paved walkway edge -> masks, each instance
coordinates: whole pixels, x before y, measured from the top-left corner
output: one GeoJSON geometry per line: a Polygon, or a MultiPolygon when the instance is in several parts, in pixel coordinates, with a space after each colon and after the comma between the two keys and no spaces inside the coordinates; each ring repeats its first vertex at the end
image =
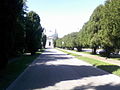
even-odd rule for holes
{"type": "MultiPolygon", "coordinates": [[[[93,66],[94,68],[97,68],[99,70],[106,73],[109,73],[109,74],[116,76],[120,78],[120,76],[117,76],[117,75],[110,73],[102,69],[96,67],[96,66],[93,66],[92,64],[89,63],[87,61],[86,63],[90,64],[91,66],[93,66]]],[[[66,50],[66,49],[61,49],[61,50],[65,50],[66,51],[74,53],[76,51],[66,50]]],[[[76,52],[75,54],[79,53],[79,52],[76,52]]],[[[60,49],[60,48],[59,48],[60,49]]],[[[61,51],[62,52],[62,51],[61,51]]],[[[79,54],[78,54],[79,55],[79,54]]],[[[79,60],[79,59],[78,59],[79,60]]],[[[102,60],[101,60],[102,61],[102,60]]],[[[85,61],[84,61],[85,62],[85,61]]],[[[104,61],[103,61],[104,62],[104,61]]]]}
{"type": "Polygon", "coordinates": [[[68,52],[74,53],[79,55],[91,58],[98,60],[102,61],[103,62],[110,63],[108,64],[113,64],[119,66],[120,66],[120,61],[118,60],[106,59],[103,57],[93,55],[87,54],[82,53],[69,50],[59,48],[59,49],[64,50],[68,52]],[[97,59],[97,58],[98,58],[99,59],[97,59]]]}
{"type": "Polygon", "coordinates": [[[19,78],[21,78],[24,73],[29,69],[29,66],[37,61],[37,59],[41,54],[28,66],[28,67],[24,69],[24,71],[19,75],[18,76],[6,89],[7,90],[11,90],[12,86],[13,87],[17,80],[19,80],[19,78]]]}

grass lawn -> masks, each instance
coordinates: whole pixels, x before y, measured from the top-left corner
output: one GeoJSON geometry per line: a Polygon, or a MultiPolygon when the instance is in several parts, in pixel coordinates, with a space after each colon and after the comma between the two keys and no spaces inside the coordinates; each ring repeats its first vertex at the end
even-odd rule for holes
{"type": "MultiPolygon", "coordinates": [[[[82,51],[78,53],[89,54],[93,54],[90,52],[85,52],[82,51]]],[[[77,50],[76,52],[78,52],[77,50]]]]}
{"type": "Polygon", "coordinates": [[[91,64],[96,67],[106,71],[113,74],[120,76],[120,66],[115,65],[103,62],[95,59],[81,56],[74,53],[68,52],[64,50],[58,49],[59,50],[66,53],[71,55],[74,56],[79,59],[87,62],[91,64]]]}
{"type": "Polygon", "coordinates": [[[6,69],[6,70],[0,72],[0,90],[5,90],[5,88],[6,88],[20,75],[25,69],[26,68],[30,65],[28,64],[30,64],[42,53],[40,52],[36,52],[36,54],[32,56],[30,55],[24,55],[18,58],[14,61],[8,64],[7,68],[6,69]]]}
{"type": "Polygon", "coordinates": [[[116,60],[120,60],[120,58],[110,58],[116,60]]]}
{"type": "MultiPolygon", "coordinates": [[[[72,51],[80,53],[93,55],[102,57],[104,56],[100,56],[99,54],[92,54],[91,52],[87,52],[81,51],[81,52],[74,50],[70,50],[72,51]]],[[[116,60],[120,60],[120,58],[116,57],[110,57],[111,59],[116,60]]]]}

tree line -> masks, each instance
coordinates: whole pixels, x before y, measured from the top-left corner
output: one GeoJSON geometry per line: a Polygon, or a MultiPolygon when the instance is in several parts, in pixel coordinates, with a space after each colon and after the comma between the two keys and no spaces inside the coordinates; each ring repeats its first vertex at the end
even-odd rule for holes
{"type": "Polygon", "coordinates": [[[41,49],[45,47],[46,39],[46,35],[43,34],[44,29],[41,25],[40,23],[40,19],[39,15],[35,12],[33,11],[27,12],[26,0],[2,0],[0,4],[1,13],[0,16],[0,50],[0,69],[2,69],[7,66],[8,60],[12,57],[14,57],[26,53],[24,52],[29,52],[33,55],[39,49],[41,49]]]}
{"type": "Polygon", "coordinates": [[[95,54],[96,54],[96,50],[100,47],[105,50],[105,56],[109,57],[110,53],[114,52],[120,49],[120,0],[105,0],[107,1],[103,4],[105,5],[100,5],[95,9],[90,17],[89,21],[88,21],[83,25],[82,29],[78,32],[76,32],[66,35],[62,38],[57,39],[56,42],[56,47],[72,49],[77,48],[78,51],[80,51],[83,49],[81,48],[87,47],[92,48],[92,53],[95,54]]]}

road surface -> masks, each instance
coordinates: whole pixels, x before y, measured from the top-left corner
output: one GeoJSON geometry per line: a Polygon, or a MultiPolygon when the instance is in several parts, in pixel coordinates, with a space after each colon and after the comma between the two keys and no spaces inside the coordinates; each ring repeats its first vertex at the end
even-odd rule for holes
{"type": "Polygon", "coordinates": [[[117,75],[110,74],[102,70],[98,69],[87,63],[83,61],[77,59],[72,56],[66,54],[57,50],[53,49],[46,49],[46,51],[37,58],[22,74],[6,89],[9,90],[120,90],[120,77],[116,76],[117,75]]]}

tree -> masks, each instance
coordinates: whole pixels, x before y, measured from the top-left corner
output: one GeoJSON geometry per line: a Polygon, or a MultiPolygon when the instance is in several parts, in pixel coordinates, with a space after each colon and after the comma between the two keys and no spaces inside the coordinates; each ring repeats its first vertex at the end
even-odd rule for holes
{"type": "Polygon", "coordinates": [[[0,32],[1,36],[0,34],[0,43],[1,41],[0,48],[0,69],[4,68],[7,64],[8,62],[8,58],[14,49],[15,41],[15,32],[16,26],[15,26],[17,22],[17,19],[21,13],[22,10],[23,12],[23,7],[25,3],[25,1],[21,0],[2,0],[0,4],[1,9],[0,20],[1,23],[0,28],[1,29],[0,32]]]}
{"type": "Polygon", "coordinates": [[[82,37],[81,32],[83,30],[80,30],[77,34],[76,32],[76,37],[75,42],[77,50],[78,51],[82,51],[82,41],[81,43],[82,39],[81,41],[82,37]]]}
{"type": "Polygon", "coordinates": [[[26,6],[24,6],[24,8],[20,13],[17,19],[17,23],[16,21],[15,26],[16,30],[15,28],[15,32],[14,36],[15,34],[14,39],[15,39],[14,46],[13,55],[12,56],[20,55],[24,53],[25,49],[25,37],[26,39],[25,35],[26,37],[25,33],[26,35],[25,29],[26,29],[25,25],[25,21],[26,17],[25,18],[26,14],[26,11],[25,13],[26,9],[26,6]]]}
{"type": "Polygon", "coordinates": [[[90,35],[88,35],[92,32],[88,29],[89,23],[90,22],[88,22],[84,24],[82,28],[78,33],[77,37],[78,45],[77,43],[78,49],[78,51],[81,51],[83,47],[88,47],[89,45],[90,39],[90,35]]]}
{"type": "Polygon", "coordinates": [[[64,43],[61,42],[63,42],[62,39],[63,38],[58,38],[56,41],[56,46],[60,48],[62,48],[64,43]]]}
{"type": "Polygon", "coordinates": [[[106,56],[109,57],[110,53],[115,51],[115,50],[120,48],[120,16],[120,0],[107,0],[104,5],[100,5],[95,9],[90,18],[88,22],[84,24],[81,30],[74,36],[72,36],[72,34],[65,35],[64,37],[56,41],[56,45],[58,45],[60,47],[66,47],[70,49],[76,47],[78,50],[79,51],[84,47],[91,47],[93,49],[93,53],[96,54],[96,50],[99,46],[106,50],[106,56]],[[65,43],[62,43],[63,42],[65,43]]]}
{"type": "Polygon", "coordinates": [[[63,48],[72,49],[72,50],[76,47],[76,43],[75,39],[76,39],[77,32],[72,32],[74,33],[71,33],[67,35],[66,35],[62,38],[57,39],[56,42],[55,42],[57,47],[63,48]]]}
{"type": "Polygon", "coordinates": [[[101,29],[102,24],[101,26],[101,21],[103,17],[102,13],[104,6],[103,5],[99,5],[94,11],[90,18],[89,22],[90,24],[88,25],[90,25],[88,29],[90,29],[91,32],[89,33],[90,37],[89,41],[90,39],[89,46],[93,49],[92,53],[95,54],[96,54],[96,50],[100,45],[100,39],[98,33],[101,29]]]}
{"type": "Polygon", "coordinates": [[[99,33],[101,37],[99,38],[101,38],[101,42],[102,46],[106,51],[107,52],[106,54],[108,57],[110,53],[113,52],[114,49],[118,49],[120,45],[120,28],[119,30],[120,24],[120,6],[119,8],[120,4],[120,0],[107,0],[105,4],[105,6],[103,12],[103,18],[101,22],[102,26],[101,29],[103,30],[100,32],[99,33]]]}
{"type": "Polygon", "coordinates": [[[43,35],[42,40],[43,44],[43,48],[45,48],[46,44],[47,36],[45,35],[43,35]]]}
{"type": "Polygon", "coordinates": [[[40,48],[42,48],[42,42],[41,44],[42,40],[42,33],[44,29],[42,28],[40,23],[40,19],[39,15],[34,12],[35,11],[31,11],[27,14],[26,19],[27,17],[26,22],[26,42],[28,50],[32,53],[30,54],[35,54],[36,51],[40,48]]]}

